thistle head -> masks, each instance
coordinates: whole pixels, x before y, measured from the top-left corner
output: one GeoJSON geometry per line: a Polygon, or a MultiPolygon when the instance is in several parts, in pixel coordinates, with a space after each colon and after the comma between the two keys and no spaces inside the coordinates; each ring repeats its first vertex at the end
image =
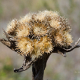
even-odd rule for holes
{"type": "Polygon", "coordinates": [[[20,23],[18,26],[17,30],[16,28],[17,35],[15,36],[20,37],[26,37],[30,35],[31,30],[31,26],[29,24],[25,23],[20,23]]]}
{"type": "Polygon", "coordinates": [[[16,30],[18,22],[17,19],[12,20],[9,24],[8,24],[6,32],[10,35],[15,36],[16,34],[16,30]]]}
{"type": "Polygon", "coordinates": [[[17,48],[20,49],[21,53],[21,55],[25,55],[26,55],[26,56],[32,52],[33,48],[33,44],[32,40],[28,39],[30,38],[24,37],[20,37],[22,38],[18,38],[16,41],[17,48]],[[24,54],[22,54],[22,53],[23,53],[24,54]]]}
{"type": "Polygon", "coordinates": [[[28,14],[24,17],[19,20],[15,20],[11,21],[11,22],[8,27],[7,32],[9,35],[17,37],[16,38],[16,46],[21,52],[21,54],[26,55],[31,54],[29,55],[33,58],[38,58],[38,57],[43,55],[43,54],[52,52],[53,51],[55,47],[64,47],[66,48],[71,45],[72,41],[72,38],[70,34],[69,35],[70,30],[70,26],[67,20],[68,19],[64,19],[66,18],[60,16],[59,13],[51,11],[47,11],[47,10],[45,11],[41,11],[37,13],[28,14]]]}

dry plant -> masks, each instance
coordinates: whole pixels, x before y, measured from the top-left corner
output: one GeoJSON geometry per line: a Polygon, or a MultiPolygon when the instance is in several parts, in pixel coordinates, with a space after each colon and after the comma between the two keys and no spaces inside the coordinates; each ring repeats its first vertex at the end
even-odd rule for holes
{"type": "Polygon", "coordinates": [[[4,31],[5,35],[7,39],[8,40],[4,39],[0,39],[0,43],[1,42],[12,50],[18,53],[23,56],[24,56],[24,62],[21,68],[17,69],[14,69],[14,72],[21,72],[27,70],[32,64],[32,71],[33,73],[32,80],[43,80],[43,76],[46,65],[46,63],[49,57],[52,53],[57,53],[63,55],[64,57],[66,56],[66,52],[69,52],[76,48],[80,47],[80,45],[78,45],[78,44],[80,40],[80,37],[78,40],[75,44],[74,46],[71,46],[72,41],[73,43],[72,36],[71,37],[70,33],[71,30],[70,25],[67,19],[63,17],[60,16],[58,12],[49,11],[45,10],[47,11],[42,11],[35,13],[30,13],[28,14],[24,17],[19,20],[15,19],[10,22],[8,26],[6,31],[4,31]]]}

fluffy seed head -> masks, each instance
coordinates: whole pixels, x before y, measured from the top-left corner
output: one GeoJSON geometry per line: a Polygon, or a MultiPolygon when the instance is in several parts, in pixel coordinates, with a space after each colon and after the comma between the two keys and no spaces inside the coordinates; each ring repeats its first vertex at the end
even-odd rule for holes
{"type": "Polygon", "coordinates": [[[50,31],[49,30],[46,25],[45,27],[45,24],[37,23],[36,23],[33,25],[33,34],[37,36],[41,36],[46,34],[50,31]]]}
{"type": "Polygon", "coordinates": [[[69,34],[70,30],[70,25],[67,20],[63,17],[61,17],[57,12],[51,11],[47,11],[47,10],[45,11],[41,11],[37,13],[28,14],[24,17],[18,21],[16,20],[12,21],[9,25],[7,31],[8,34],[16,37],[17,40],[16,41],[17,48],[19,48],[22,53],[20,54],[25,55],[30,54],[32,59],[37,58],[40,56],[41,56],[46,53],[50,53],[53,49],[54,50],[55,47],[64,47],[66,48],[71,45],[72,41],[72,36],[69,34]]]}
{"type": "Polygon", "coordinates": [[[62,40],[63,42],[63,36],[62,35],[58,33],[54,38],[55,38],[55,42],[58,44],[55,45],[61,45],[62,46],[63,45],[62,40]]]}
{"type": "Polygon", "coordinates": [[[59,21],[55,20],[51,20],[50,24],[51,26],[52,27],[56,29],[60,28],[61,26],[59,21]]]}
{"type": "Polygon", "coordinates": [[[21,51],[22,53],[23,51],[24,55],[26,55],[32,52],[33,48],[33,43],[29,38],[25,37],[22,37],[18,39],[17,42],[17,49],[18,47],[21,51]]]}
{"type": "Polygon", "coordinates": [[[20,24],[19,25],[19,26],[17,30],[16,29],[17,33],[17,37],[24,37],[29,36],[31,28],[30,25],[29,25],[26,23],[22,23],[20,24]]]}
{"type": "Polygon", "coordinates": [[[73,43],[72,37],[69,33],[65,32],[64,34],[65,38],[64,40],[66,44],[66,46],[71,45],[72,41],[73,43]]]}
{"type": "Polygon", "coordinates": [[[44,13],[40,11],[41,12],[33,14],[33,18],[36,22],[38,20],[42,22],[43,21],[45,20],[46,13],[45,15],[44,13]]]}
{"type": "Polygon", "coordinates": [[[42,53],[47,52],[45,53],[50,53],[51,52],[53,48],[51,40],[46,36],[45,36],[41,38],[39,42],[39,46],[42,53]]]}
{"type": "Polygon", "coordinates": [[[6,32],[10,35],[14,36],[15,34],[16,36],[16,32],[18,21],[15,19],[13,20],[8,24],[6,32]]]}
{"type": "Polygon", "coordinates": [[[34,49],[32,53],[32,54],[35,58],[35,53],[37,57],[41,56],[45,53],[49,53],[53,50],[53,46],[51,40],[52,39],[50,39],[46,36],[41,37],[39,40],[34,39],[36,40],[33,41],[34,45],[34,49]]]}

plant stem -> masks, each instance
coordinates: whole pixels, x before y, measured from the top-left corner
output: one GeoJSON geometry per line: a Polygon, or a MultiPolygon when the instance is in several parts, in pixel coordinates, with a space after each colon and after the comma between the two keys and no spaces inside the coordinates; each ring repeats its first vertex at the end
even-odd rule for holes
{"type": "Polygon", "coordinates": [[[51,54],[46,54],[46,52],[44,56],[43,54],[43,57],[38,59],[32,66],[32,80],[43,80],[44,70],[45,70],[47,61],[50,55],[51,54]]]}

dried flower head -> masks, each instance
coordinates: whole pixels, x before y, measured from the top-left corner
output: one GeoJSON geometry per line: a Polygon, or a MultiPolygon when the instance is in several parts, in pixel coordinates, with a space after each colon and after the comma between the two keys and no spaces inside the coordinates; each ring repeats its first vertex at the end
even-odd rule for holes
{"type": "Polygon", "coordinates": [[[20,23],[18,26],[17,31],[16,29],[17,35],[17,37],[24,37],[29,36],[31,29],[29,28],[31,28],[29,24],[25,23],[20,23]]]}
{"type": "Polygon", "coordinates": [[[32,27],[33,29],[33,34],[36,36],[41,36],[46,35],[49,31],[48,26],[42,23],[38,22],[39,23],[34,23],[32,27]]]}
{"type": "Polygon", "coordinates": [[[8,24],[6,32],[10,35],[15,36],[16,35],[16,31],[18,22],[17,19],[12,20],[9,24],[8,24]]]}
{"type": "Polygon", "coordinates": [[[20,49],[21,53],[22,51],[21,55],[25,55],[27,56],[27,54],[31,53],[33,49],[33,44],[32,40],[31,40],[27,37],[22,37],[18,39],[17,38],[16,45],[17,43],[17,48],[20,49]],[[22,54],[22,53],[23,53],[24,54],[22,54]]]}
{"type": "Polygon", "coordinates": [[[41,11],[37,13],[28,14],[24,17],[18,21],[19,20],[14,20],[10,23],[8,27],[7,32],[9,35],[14,36],[15,34],[16,40],[16,47],[22,52],[21,54],[25,55],[30,54],[31,58],[38,58],[38,57],[43,55],[45,53],[49,53],[54,50],[55,47],[64,47],[66,48],[71,45],[72,41],[72,38],[70,34],[69,35],[70,30],[70,26],[67,20],[59,15],[59,13],[51,11],[47,11],[48,10],[44,11],[41,11]],[[9,27],[10,25],[10,29],[9,27]]]}

